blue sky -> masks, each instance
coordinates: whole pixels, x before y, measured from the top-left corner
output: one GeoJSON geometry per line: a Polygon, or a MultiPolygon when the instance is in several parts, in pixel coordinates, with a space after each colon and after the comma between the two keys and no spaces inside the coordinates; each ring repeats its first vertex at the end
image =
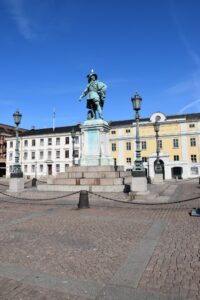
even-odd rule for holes
{"type": "Polygon", "coordinates": [[[130,98],[136,91],[143,97],[141,116],[146,118],[156,111],[161,111],[167,115],[171,114],[200,112],[200,40],[199,36],[200,22],[200,0],[126,0],[122,1],[106,0],[98,1],[84,0],[0,0],[0,33],[1,38],[0,59],[0,123],[13,124],[13,113],[17,108],[22,112],[23,117],[21,126],[28,129],[34,124],[37,128],[51,127],[54,108],[56,116],[55,125],[60,126],[72,125],[77,122],[83,122],[86,118],[85,97],[80,103],[78,99],[87,83],[86,76],[92,68],[97,72],[99,79],[107,84],[108,88],[103,117],[107,120],[118,120],[134,118],[130,98]]]}

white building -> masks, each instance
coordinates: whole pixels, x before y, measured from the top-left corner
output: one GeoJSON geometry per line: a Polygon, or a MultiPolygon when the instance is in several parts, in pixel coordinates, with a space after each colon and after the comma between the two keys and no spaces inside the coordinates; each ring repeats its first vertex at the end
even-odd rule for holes
{"type": "MultiPolygon", "coordinates": [[[[55,175],[61,172],[65,172],[65,168],[73,164],[73,146],[71,134],[73,127],[76,134],[74,141],[74,163],[77,165],[80,157],[81,141],[80,128],[79,124],[74,126],[60,127],[54,129],[50,128],[42,129],[33,129],[24,133],[19,135],[20,162],[22,166],[22,170],[25,177],[30,178],[36,177],[37,178],[44,178],[49,175],[55,175]]],[[[10,174],[12,170],[12,167],[15,162],[15,151],[16,141],[15,136],[11,138],[7,139],[7,160],[6,164],[7,168],[6,177],[10,177],[10,174]]]]}

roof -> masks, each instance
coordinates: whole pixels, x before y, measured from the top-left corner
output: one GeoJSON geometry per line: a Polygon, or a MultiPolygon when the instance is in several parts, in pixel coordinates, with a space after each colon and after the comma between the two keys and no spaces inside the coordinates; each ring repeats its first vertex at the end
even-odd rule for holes
{"type": "Polygon", "coordinates": [[[57,127],[56,126],[54,130],[51,126],[51,128],[37,129],[32,129],[20,134],[21,138],[23,136],[27,136],[44,135],[52,134],[63,133],[71,133],[73,128],[74,128],[75,132],[80,132],[80,125],[70,125],[72,126],[57,127]]]}
{"type": "MultiPolygon", "coordinates": [[[[15,131],[16,127],[14,126],[12,126],[5,124],[0,123],[0,134],[4,135],[8,135],[11,136],[15,135],[15,131]]],[[[23,132],[27,130],[26,129],[20,128],[19,127],[19,132],[23,132]]]]}
{"type": "MultiPolygon", "coordinates": [[[[71,133],[73,128],[74,128],[75,132],[79,132],[81,131],[80,124],[76,124],[76,125],[65,126],[61,127],[56,127],[54,130],[52,127],[50,128],[36,129],[26,130],[25,132],[21,133],[20,132],[20,136],[28,136],[45,135],[63,133],[71,133]]],[[[180,119],[185,119],[189,121],[197,120],[199,119],[200,121],[200,113],[192,113],[190,114],[170,115],[165,117],[167,120],[180,119]]],[[[129,125],[131,126],[135,121],[134,119],[130,119],[126,120],[122,120],[110,121],[109,124],[112,127],[124,126],[129,125]]],[[[150,122],[150,118],[146,118],[141,118],[140,121],[143,122],[150,122]]]]}
{"type": "MultiPolygon", "coordinates": [[[[193,113],[189,114],[181,114],[165,116],[167,120],[180,119],[185,119],[189,121],[197,120],[199,119],[200,121],[200,113],[193,113]]],[[[135,122],[135,119],[131,119],[127,120],[111,121],[110,120],[109,124],[112,128],[113,127],[128,125],[133,125],[131,124],[135,122]]],[[[140,118],[140,122],[150,122],[150,118],[140,118]]]]}

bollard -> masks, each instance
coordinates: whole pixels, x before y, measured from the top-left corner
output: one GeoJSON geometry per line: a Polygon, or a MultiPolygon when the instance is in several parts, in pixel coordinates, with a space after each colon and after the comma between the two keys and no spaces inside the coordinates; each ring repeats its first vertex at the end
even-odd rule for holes
{"type": "Polygon", "coordinates": [[[200,183],[200,176],[199,178],[199,185],[200,183]]]}
{"type": "Polygon", "coordinates": [[[194,208],[191,213],[191,216],[200,217],[200,208],[194,208]]]}
{"type": "Polygon", "coordinates": [[[34,178],[32,180],[32,187],[36,187],[37,185],[37,180],[38,179],[34,178]]]}
{"type": "Polygon", "coordinates": [[[78,207],[80,209],[85,208],[89,208],[89,202],[88,195],[88,191],[83,190],[81,191],[80,192],[78,207]]]}

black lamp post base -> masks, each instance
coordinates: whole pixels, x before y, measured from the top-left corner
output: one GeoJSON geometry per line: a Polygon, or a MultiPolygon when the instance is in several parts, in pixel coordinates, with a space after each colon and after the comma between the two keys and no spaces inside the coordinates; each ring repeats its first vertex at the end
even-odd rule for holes
{"type": "Polygon", "coordinates": [[[10,178],[23,178],[23,172],[20,172],[16,173],[12,173],[10,174],[10,178]]]}
{"type": "Polygon", "coordinates": [[[146,177],[146,173],[145,170],[132,170],[132,176],[135,177],[146,177]]]}
{"type": "Polygon", "coordinates": [[[159,163],[155,165],[155,173],[158,174],[162,174],[163,172],[162,167],[160,163],[159,163]]]}

